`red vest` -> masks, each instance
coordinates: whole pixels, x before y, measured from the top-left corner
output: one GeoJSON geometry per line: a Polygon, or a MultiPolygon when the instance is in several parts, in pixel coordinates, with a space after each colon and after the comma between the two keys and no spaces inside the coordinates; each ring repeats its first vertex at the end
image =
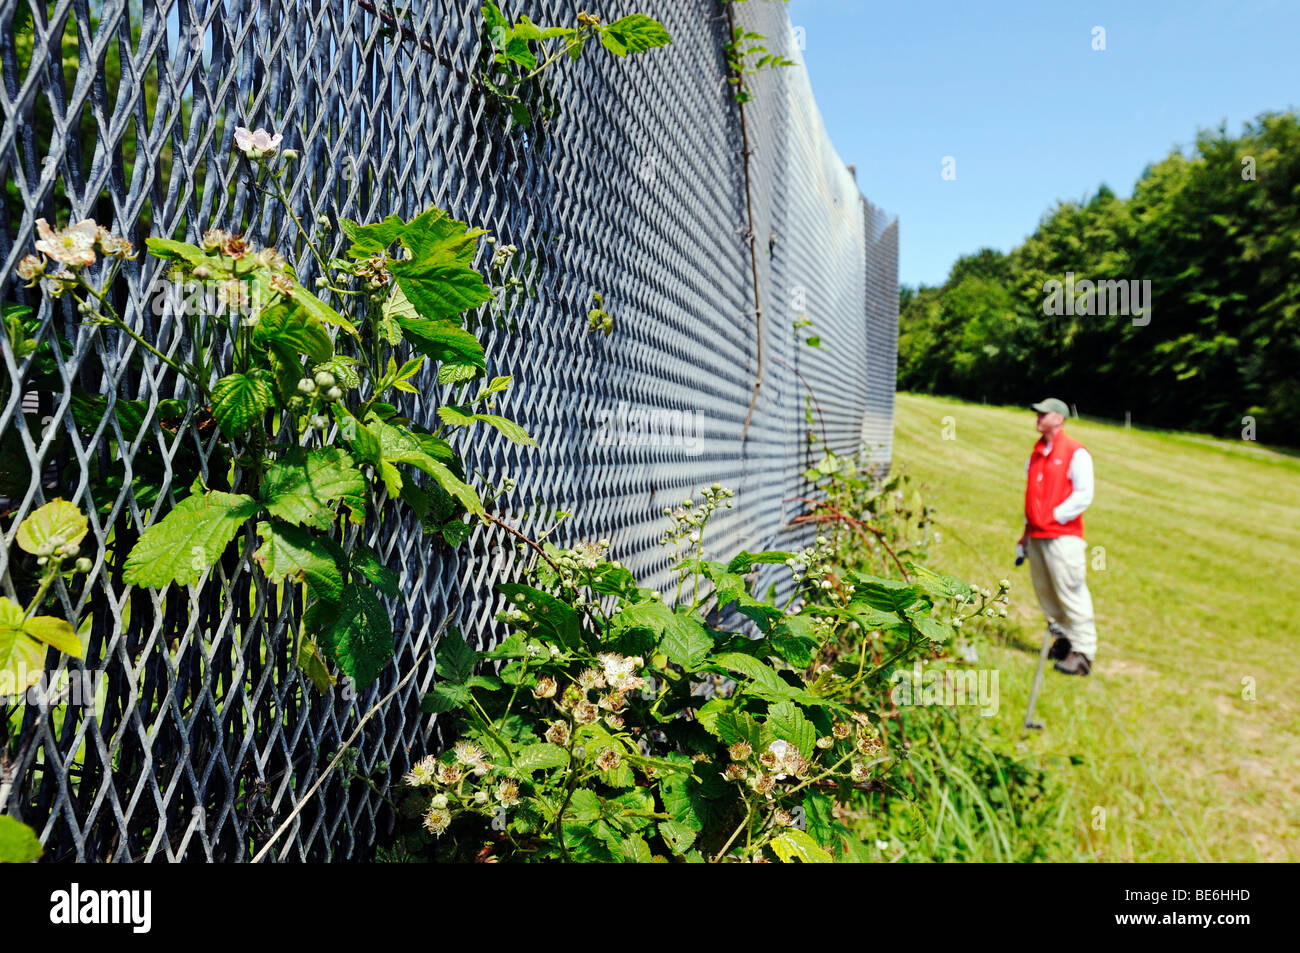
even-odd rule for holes
{"type": "Polygon", "coordinates": [[[1069,497],[1073,489],[1068,473],[1072,455],[1083,446],[1062,431],[1053,440],[1050,453],[1044,454],[1045,438],[1040,438],[1033,450],[1029,464],[1025,503],[1025,511],[1029,535],[1033,537],[1046,538],[1068,535],[1084,536],[1082,515],[1065,524],[1058,523],[1053,516],[1053,509],[1069,497]]]}

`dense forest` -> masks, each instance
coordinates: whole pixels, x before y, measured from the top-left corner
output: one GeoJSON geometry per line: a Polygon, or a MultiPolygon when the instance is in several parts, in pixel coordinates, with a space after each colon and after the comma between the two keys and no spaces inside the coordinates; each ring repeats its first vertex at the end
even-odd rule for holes
{"type": "Polygon", "coordinates": [[[1057,203],[1024,243],[1007,254],[989,248],[957,260],[943,286],[900,289],[899,388],[1009,404],[1052,393],[1076,404],[1081,414],[1122,419],[1129,410],[1135,423],[1241,436],[1253,417],[1256,440],[1300,447],[1300,118],[1293,112],[1264,114],[1233,139],[1224,128],[1201,132],[1190,156],[1176,151],[1144,171],[1128,200],[1103,185],[1088,201],[1057,203]],[[1115,314],[1125,288],[1089,289],[1091,282],[1137,281],[1127,314],[1115,314]],[[1146,312],[1132,313],[1139,298],[1146,312]]]}

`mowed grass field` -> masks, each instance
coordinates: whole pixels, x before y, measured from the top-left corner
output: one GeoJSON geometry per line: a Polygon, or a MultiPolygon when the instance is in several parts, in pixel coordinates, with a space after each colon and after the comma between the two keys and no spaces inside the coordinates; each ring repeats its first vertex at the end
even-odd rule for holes
{"type": "Polygon", "coordinates": [[[1047,668],[1037,712],[1046,730],[1023,736],[1021,727],[1044,627],[1025,565],[1014,568],[1014,546],[1023,526],[1024,465],[1036,436],[1032,410],[975,405],[941,398],[902,394],[897,399],[895,463],[919,482],[942,539],[932,547],[934,566],[994,588],[1002,576],[1012,581],[1012,638],[982,650],[980,665],[1000,670],[1001,708],[994,717],[999,743],[1049,763],[1068,786],[1079,853],[1062,859],[1117,861],[1300,861],[1300,482],[1300,458],[1254,444],[1090,422],[1072,419],[1066,429],[1089,449],[1095,461],[1096,496],[1084,518],[1099,639],[1093,677],[1066,677],[1047,668]]]}

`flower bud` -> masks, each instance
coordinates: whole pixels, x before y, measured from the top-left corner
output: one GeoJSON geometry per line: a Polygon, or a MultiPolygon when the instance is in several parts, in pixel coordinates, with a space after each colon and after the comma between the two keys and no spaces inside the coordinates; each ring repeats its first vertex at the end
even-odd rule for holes
{"type": "Polygon", "coordinates": [[[316,385],[314,381],[309,378],[303,378],[298,383],[297,388],[299,392],[305,395],[310,395],[315,391],[316,385]]]}
{"type": "Polygon", "coordinates": [[[343,390],[336,386],[334,386],[329,388],[325,395],[328,400],[333,401],[339,401],[343,396],[343,390]]]}
{"type": "Polygon", "coordinates": [[[82,573],[89,573],[92,567],[92,561],[86,557],[80,557],[75,564],[75,571],[82,573]]]}
{"type": "Polygon", "coordinates": [[[322,388],[326,388],[333,387],[336,382],[334,375],[328,371],[320,371],[315,374],[314,380],[316,385],[322,388]]]}

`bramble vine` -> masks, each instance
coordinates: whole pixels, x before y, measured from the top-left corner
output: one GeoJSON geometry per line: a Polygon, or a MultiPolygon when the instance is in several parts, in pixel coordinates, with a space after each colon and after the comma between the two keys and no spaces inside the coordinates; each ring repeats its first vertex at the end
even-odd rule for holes
{"type": "Polygon", "coordinates": [[[80,554],[81,544],[89,529],[86,517],[74,504],[57,498],[33,511],[17,527],[13,540],[35,565],[36,589],[26,607],[4,596],[0,596],[0,697],[21,696],[42,677],[47,651],[51,648],[76,658],[84,658],[84,648],[73,624],[64,619],[38,614],[53,584],[60,579],[70,581],[76,576],[90,573],[94,564],[91,558],[80,554]]]}
{"type": "MultiPolygon", "coordinates": [[[[661,540],[677,559],[677,586],[672,598],[640,585],[626,568],[607,556],[607,539],[564,549],[541,543],[525,584],[499,585],[510,606],[498,617],[514,631],[495,649],[477,653],[457,637],[443,641],[437,655],[438,682],[425,700],[425,711],[454,713],[462,730],[453,749],[419,762],[408,775],[409,811],[419,813],[425,833],[409,834],[397,849],[404,857],[418,851],[423,837],[438,859],[529,861],[771,860],[813,862],[864,858],[865,848],[836,814],[861,791],[876,790],[897,753],[889,750],[877,698],[892,667],[948,642],[964,621],[992,607],[991,594],[913,563],[902,581],[862,570],[857,560],[868,551],[851,524],[835,519],[807,550],[739,553],[726,563],[705,558],[707,527],[715,510],[731,505],[732,493],[717,484],[665,511],[669,525],[661,540]],[[786,599],[754,593],[753,571],[772,563],[792,573],[786,599]]],[[[847,463],[828,456],[810,479],[861,496],[847,463]]],[[[875,487],[872,499],[893,499],[898,478],[875,487]]],[[[826,511],[817,503],[808,514],[819,519],[826,511]]],[[[889,548],[884,532],[872,543],[889,548]]]]}
{"type": "Polygon", "coordinates": [[[759,42],[767,39],[764,35],[743,29],[735,24],[732,12],[732,4],[746,0],[720,0],[727,8],[729,39],[721,45],[728,68],[727,82],[733,87],[733,97],[742,105],[752,100],[753,94],[749,89],[745,77],[770,69],[784,68],[796,65],[795,61],[770,51],[759,42]]]}
{"type": "Polygon", "coordinates": [[[284,257],[274,248],[257,249],[239,235],[211,229],[198,245],[162,238],[148,239],[149,253],[169,263],[171,286],[213,292],[220,308],[179,308],[192,356],[175,359],[145,340],[117,314],[108,290],[131,247],[88,221],[57,232],[42,222],[41,260],[31,255],[24,275],[55,297],[70,296],[87,320],[124,333],[190,384],[203,414],[211,417],[225,438],[215,464],[196,476],[172,509],[146,527],[126,558],[123,577],[129,584],[154,588],[198,583],[241,533],[261,539],[251,557],[270,580],[304,585],[307,598],[297,658],[321,689],[333,682],[322,661],[329,661],[364,688],[392,657],[392,621],[380,598],[398,596],[398,576],[360,541],[342,542],[387,500],[413,511],[426,531],[455,546],[470,530],[462,515],[482,515],[483,505],[446,437],[453,431],[486,424],[521,445],[534,442],[518,424],[480,408],[511,385],[509,376],[474,384],[487,369],[481,342],[462,326],[464,314],[494,296],[471,263],[481,234],[433,207],[408,221],[392,216],[369,226],[342,219],[339,224],[350,242],[342,258],[328,259],[290,209],[281,181],[293,153],[279,151],[279,138],[241,128],[235,140],[248,161],[256,188],[281,200],[314,258],[327,270],[315,283],[350,305],[347,318],[303,286],[284,257]],[[438,383],[455,387],[456,399],[437,408],[440,427],[425,429],[400,414],[389,395],[417,392],[412,382],[427,366],[435,367],[438,383]],[[98,252],[111,261],[95,281],[91,269],[98,252]],[[349,340],[353,355],[336,348],[336,336],[349,340]]]}
{"type": "Polygon", "coordinates": [[[554,102],[537,89],[536,81],[564,57],[577,61],[589,42],[595,40],[611,54],[620,58],[671,44],[671,38],[660,22],[643,14],[631,14],[605,25],[594,13],[578,12],[574,27],[539,26],[524,14],[512,23],[492,0],[483,0],[481,8],[487,41],[484,45],[484,62],[476,77],[490,95],[507,107],[514,122],[520,128],[529,128],[536,113],[546,120],[554,114],[554,102]]]}

